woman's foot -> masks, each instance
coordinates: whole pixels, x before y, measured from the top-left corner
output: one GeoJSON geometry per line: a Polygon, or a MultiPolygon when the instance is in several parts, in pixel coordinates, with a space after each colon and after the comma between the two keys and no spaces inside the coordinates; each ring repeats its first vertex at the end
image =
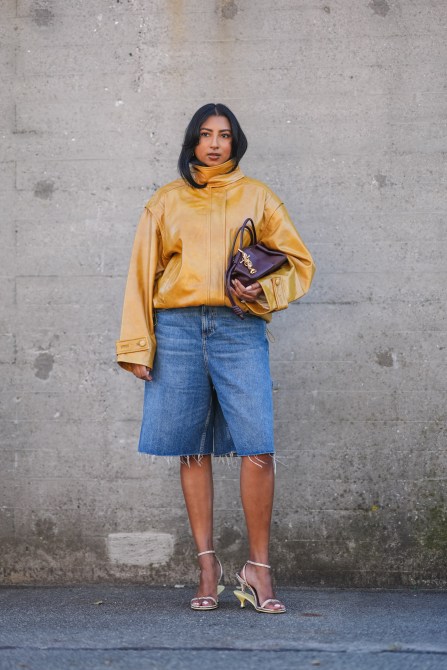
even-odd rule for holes
{"type": "Polygon", "coordinates": [[[199,584],[196,596],[201,597],[210,595],[217,599],[217,584],[220,577],[220,568],[217,560],[215,554],[208,554],[199,557],[200,577],[199,584]]]}
{"type": "Polygon", "coordinates": [[[219,592],[224,588],[217,589],[222,575],[221,566],[214,553],[209,552],[199,556],[200,576],[199,585],[195,596],[191,602],[195,609],[205,609],[213,606],[217,606],[219,592]]]}
{"type": "MultiPolygon", "coordinates": [[[[245,574],[246,582],[256,591],[260,605],[269,599],[276,599],[274,593],[272,584],[271,571],[265,567],[257,566],[250,563],[246,563],[245,568],[245,574]]],[[[281,601],[272,603],[270,602],[265,604],[265,609],[277,611],[281,611],[285,610],[285,606],[281,601]]],[[[243,576],[244,570],[238,574],[243,576]]]]}

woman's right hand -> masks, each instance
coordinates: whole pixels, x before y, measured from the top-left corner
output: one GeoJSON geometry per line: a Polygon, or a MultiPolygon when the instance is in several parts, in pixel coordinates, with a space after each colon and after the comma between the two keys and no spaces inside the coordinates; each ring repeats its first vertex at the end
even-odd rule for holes
{"type": "Polygon", "coordinates": [[[152,369],[146,366],[138,364],[132,364],[132,373],[137,377],[145,381],[152,381],[152,374],[151,376],[152,369]]]}

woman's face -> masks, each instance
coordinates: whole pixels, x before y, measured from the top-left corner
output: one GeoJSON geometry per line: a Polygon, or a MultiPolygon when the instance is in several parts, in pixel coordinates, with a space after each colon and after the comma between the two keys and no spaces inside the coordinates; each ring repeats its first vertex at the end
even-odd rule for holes
{"type": "Polygon", "coordinates": [[[228,120],[225,116],[221,116],[211,115],[202,124],[200,128],[200,137],[199,142],[196,146],[194,151],[196,158],[207,166],[219,165],[230,159],[232,147],[232,139],[231,126],[228,120]]]}

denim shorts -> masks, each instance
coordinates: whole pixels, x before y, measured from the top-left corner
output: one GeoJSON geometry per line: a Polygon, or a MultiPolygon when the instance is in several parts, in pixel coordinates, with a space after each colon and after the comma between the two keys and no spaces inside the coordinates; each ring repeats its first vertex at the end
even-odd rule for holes
{"type": "Polygon", "coordinates": [[[230,308],[199,306],[156,311],[155,333],[157,341],[157,349],[152,372],[153,382],[145,381],[143,415],[138,448],[139,452],[164,456],[236,455],[241,456],[274,453],[272,385],[269,363],[269,345],[266,332],[266,322],[259,317],[248,315],[242,321],[230,308]]]}

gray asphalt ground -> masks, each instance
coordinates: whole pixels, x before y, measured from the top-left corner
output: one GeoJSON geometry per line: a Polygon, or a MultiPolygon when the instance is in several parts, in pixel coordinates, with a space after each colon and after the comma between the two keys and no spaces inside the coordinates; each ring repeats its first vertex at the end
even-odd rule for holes
{"type": "Polygon", "coordinates": [[[260,614],[251,608],[240,609],[230,586],[221,596],[219,609],[211,612],[196,612],[189,609],[189,600],[193,595],[193,589],[134,586],[92,585],[67,587],[5,587],[0,590],[0,669],[64,670],[80,668],[90,670],[107,668],[133,670],[209,668],[215,670],[238,668],[263,670],[273,668],[352,670],[447,670],[447,592],[309,589],[290,588],[277,590],[289,609],[285,615],[260,614]]]}

